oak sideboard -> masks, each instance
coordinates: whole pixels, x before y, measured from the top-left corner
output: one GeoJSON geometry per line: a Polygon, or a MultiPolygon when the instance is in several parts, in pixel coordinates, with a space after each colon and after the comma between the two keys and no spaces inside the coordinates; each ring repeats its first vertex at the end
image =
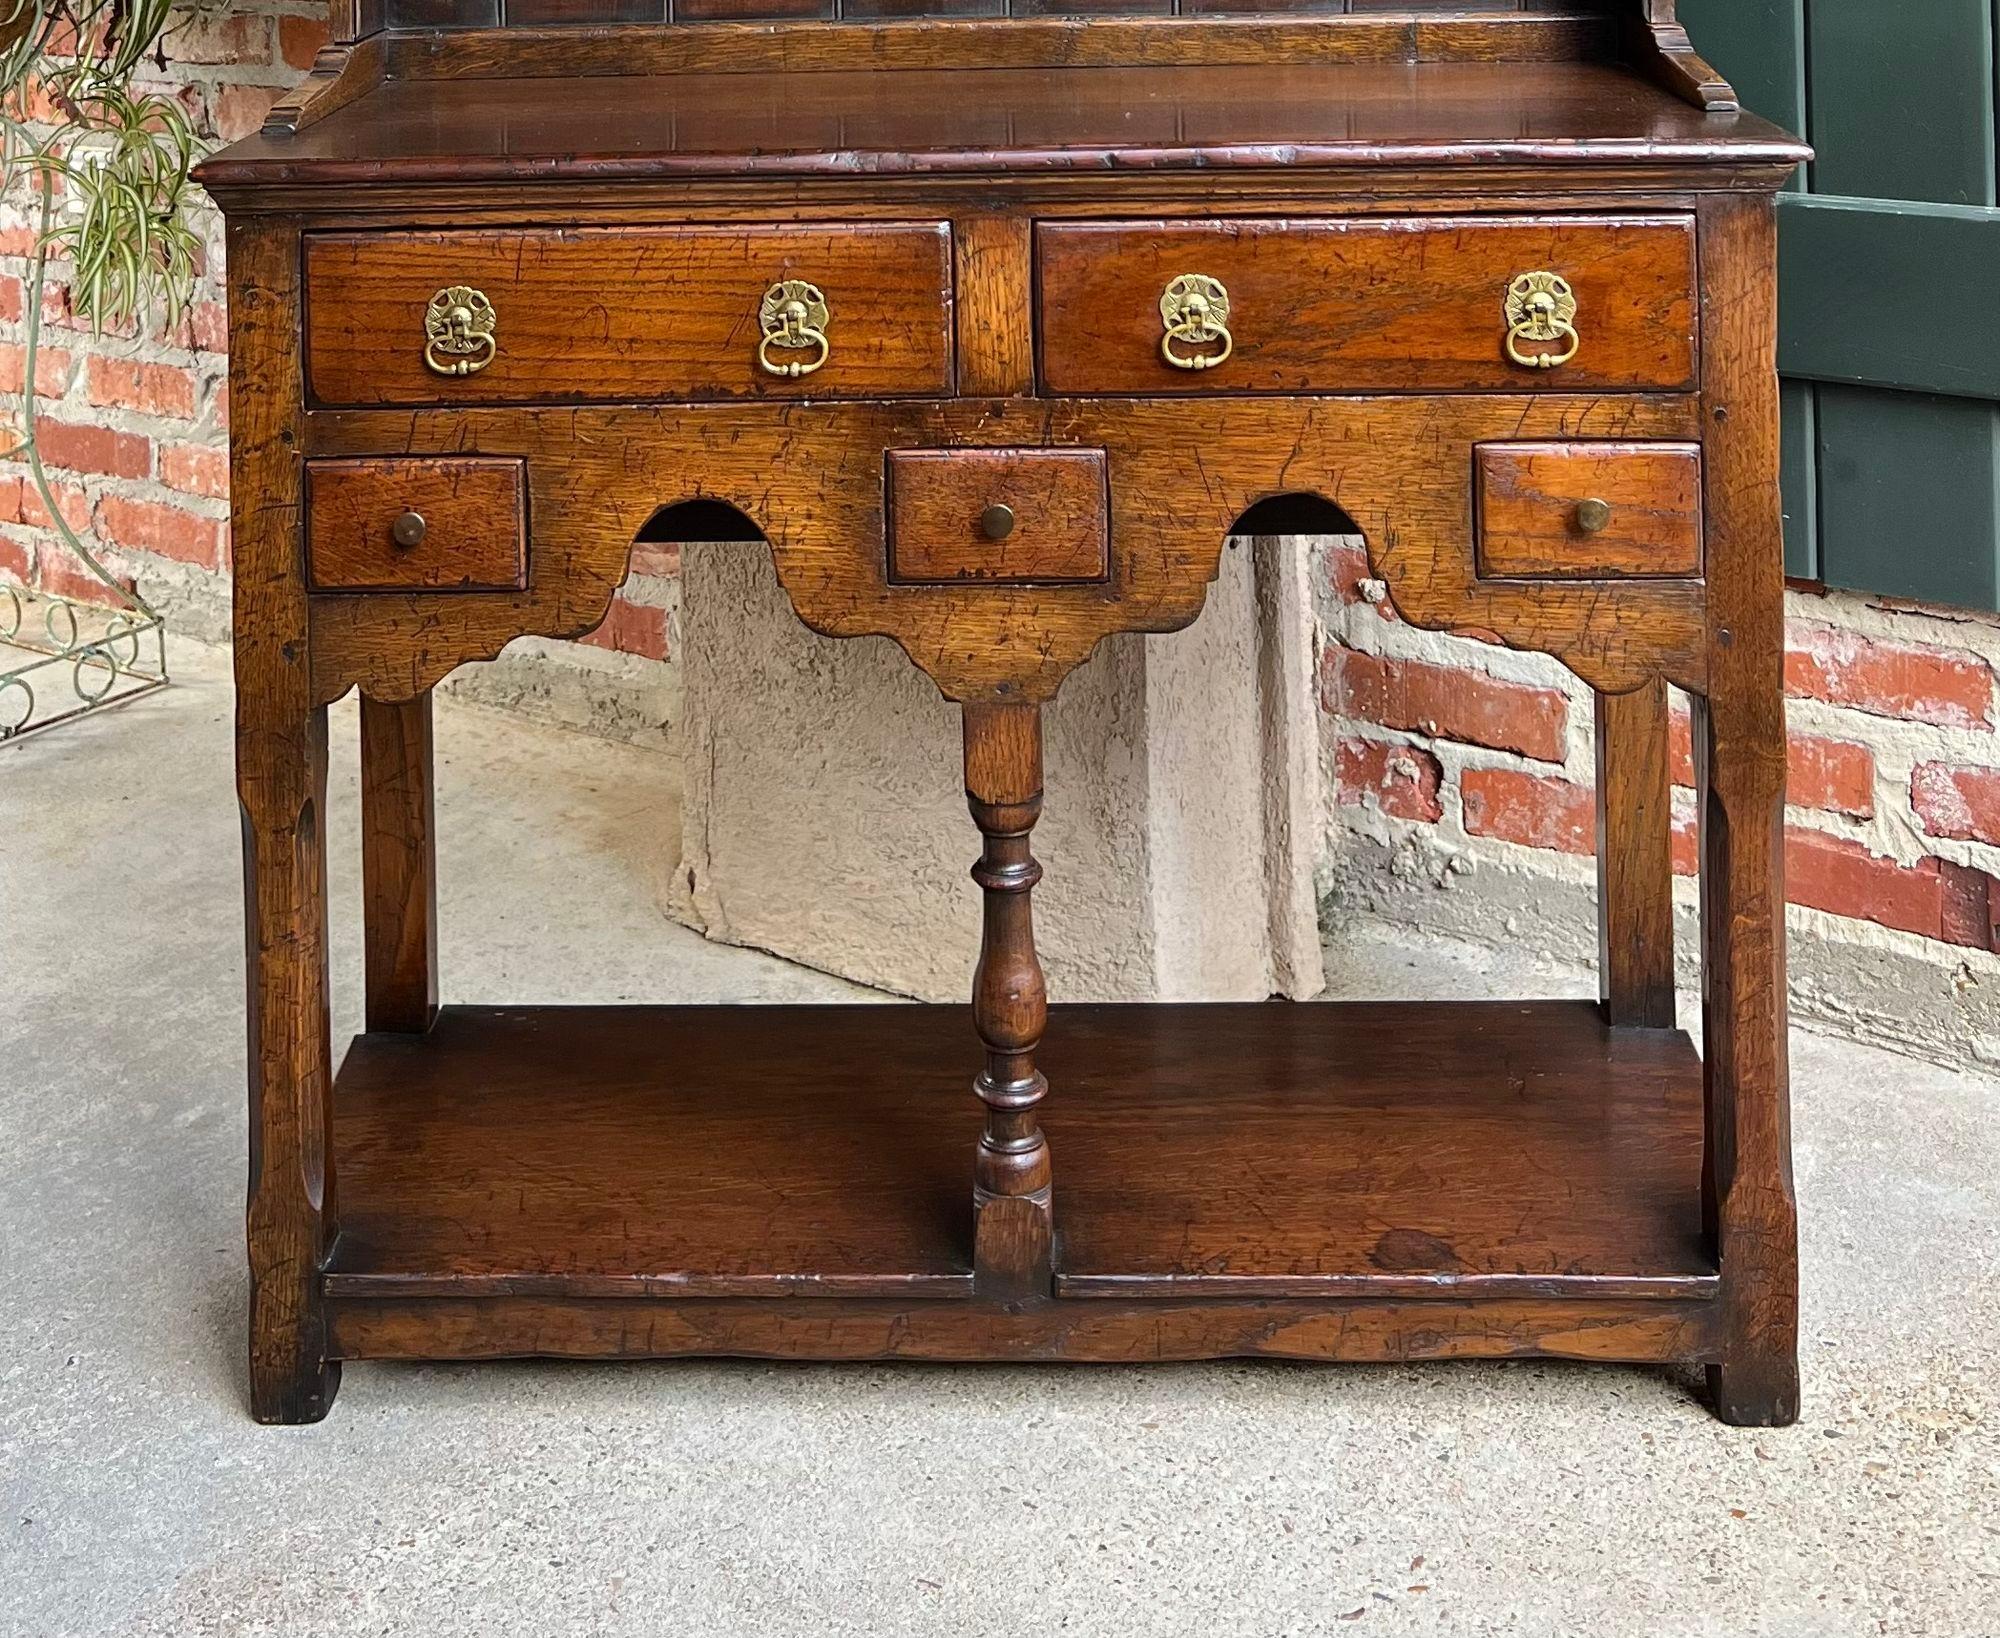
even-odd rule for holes
{"type": "Polygon", "coordinates": [[[263,1421],[319,1419],[348,1360],[725,1355],[826,1359],[1145,1361],[1238,1355],[1374,1361],[1522,1357],[1702,1365],[1724,1420],[1768,1426],[1797,1416],[1796,1227],[1790,1170],[1780,838],[1785,770],[1772,203],[1805,150],[1740,107],[1661,0],[1523,0],[1516,4],[1075,0],[333,0],[334,38],[299,91],[198,173],[227,215],[238,746],[250,967],[250,1402],[263,1421]],[[1601,996],[1598,1001],[1049,1006],[1032,932],[1043,705],[1108,633],[1173,631],[1195,620],[1230,534],[1354,533],[1403,619],[1554,656],[1595,691],[1601,996]],[[439,680],[522,635],[578,636],[603,620],[635,541],[762,537],[797,617],[827,636],[886,635],[958,706],[984,922],[968,1007],[439,1006],[430,699],[439,680]],[[335,1069],[328,1004],[327,709],[361,695],[367,1025],[335,1069]],[[1703,1050],[1675,1026],[1668,686],[1692,697],[1699,822],[1703,1050]]]}

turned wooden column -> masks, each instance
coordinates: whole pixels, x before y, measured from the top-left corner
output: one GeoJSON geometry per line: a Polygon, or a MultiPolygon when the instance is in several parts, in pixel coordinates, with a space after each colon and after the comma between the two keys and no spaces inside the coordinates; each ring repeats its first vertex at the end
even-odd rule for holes
{"type": "Polygon", "coordinates": [[[983,892],[982,942],[973,985],[973,1022],[985,1048],[985,1061],[973,1085],[987,1112],[974,1163],[975,1283],[981,1296],[1020,1297],[1048,1294],[1051,1276],[1051,1166],[1049,1149],[1036,1115],[1048,1085],[1033,1058],[1047,1022],[1046,985],[1033,940],[1032,891],[1042,874],[1029,846],[1042,803],[1042,721],[1038,705],[967,705],[964,710],[964,768],[968,805],[985,843],[971,874],[983,892]]]}

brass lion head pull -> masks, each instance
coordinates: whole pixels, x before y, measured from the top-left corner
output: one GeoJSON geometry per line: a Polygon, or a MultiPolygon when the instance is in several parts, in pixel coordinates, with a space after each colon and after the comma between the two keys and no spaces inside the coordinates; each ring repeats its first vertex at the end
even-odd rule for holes
{"type": "Polygon", "coordinates": [[[1161,343],[1162,355],[1171,366],[1186,370],[1204,370],[1219,366],[1233,354],[1234,340],[1227,323],[1230,313],[1230,297],[1221,282],[1205,274],[1191,273],[1176,276],[1167,284],[1160,300],[1160,311],[1165,330],[1161,343]],[[1206,347],[1220,342],[1219,352],[1176,351],[1176,341],[1187,347],[1206,347]]]}
{"type": "Polygon", "coordinates": [[[430,370],[443,376],[458,377],[473,374],[489,365],[497,354],[497,312],[483,292],[462,285],[440,289],[429,301],[423,318],[427,341],[423,359],[430,370]]]}
{"type": "Polygon", "coordinates": [[[829,360],[831,348],[825,332],[831,320],[826,298],[816,285],[800,280],[786,280],[772,286],[763,297],[758,316],[762,335],[757,352],[758,363],[768,374],[795,379],[815,372],[829,360]],[[779,360],[772,357],[773,350],[810,352],[812,356],[806,359],[779,360]]]}
{"type": "Polygon", "coordinates": [[[1574,358],[1582,343],[1574,324],[1579,305],[1571,287],[1563,277],[1547,270],[1520,274],[1508,285],[1503,310],[1507,325],[1506,354],[1512,362],[1520,367],[1545,370],[1559,368],[1574,358]]]}

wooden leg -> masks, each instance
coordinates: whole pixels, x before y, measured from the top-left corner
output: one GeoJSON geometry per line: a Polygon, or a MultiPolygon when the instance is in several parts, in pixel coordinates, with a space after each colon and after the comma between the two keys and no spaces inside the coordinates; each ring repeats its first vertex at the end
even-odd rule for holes
{"type": "Polygon", "coordinates": [[[1792,1180],[1786,1025],[1782,856],[1785,752],[1781,734],[1761,724],[1778,713],[1775,700],[1757,713],[1722,698],[1695,704],[1694,723],[1701,824],[1704,1058],[1708,1131],[1704,1172],[1705,1212],[1724,1278],[1725,1358],[1709,1372],[1718,1415],[1736,1425],[1789,1425],[1798,1415],[1796,1210],[1792,1180]]]}
{"type": "Polygon", "coordinates": [[[1598,867],[1600,939],[1600,995],[1607,1022],[1615,1026],[1670,1028],[1675,1024],[1675,994],[1667,690],[1658,679],[1630,695],[1596,695],[1595,730],[1597,768],[1598,867]]]}
{"type": "Polygon", "coordinates": [[[327,739],[325,708],[309,710],[289,724],[251,720],[269,710],[269,697],[239,696],[238,770],[243,814],[249,1033],[250,1154],[247,1223],[251,1275],[250,1368],[253,1415],[261,1422],[306,1423],[324,1417],[338,1387],[339,1362],[327,1359],[320,1276],[333,1222],[334,1175],[329,1143],[331,1072],[324,829],[327,739]]]}
{"type": "Polygon", "coordinates": [[[249,1354],[252,1412],[263,1422],[311,1423],[325,1415],[339,1383],[339,1362],[329,1360],[321,1272],[336,1221],[330,1134],[331,1069],[324,820],[327,761],[326,711],[312,702],[310,624],[301,563],[303,482],[298,423],[304,396],[298,350],[301,303],[297,221],[268,215],[229,223],[230,375],[238,789],[243,818],[248,998],[249,1177],[247,1231],[251,1282],[249,1354]]]}
{"type": "Polygon", "coordinates": [[[431,695],[428,691],[411,701],[384,705],[364,696],[361,702],[362,842],[366,968],[366,1026],[370,1031],[427,1032],[437,1012],[437,927],[431,695]]]}
{"type": "Polygon", "coordinates": [[[1702,203],[1705,292],[1704,392],[1709,621],[1706,698],[1695,701],[1693,724],[1700,830],[1704,1044],[1707,1126],[1704,1183],[1705,1217],[1722,1276],[1723,1347],[1709,1377],[1717,1414],[1735,1425],[1788,1425],[1799,1415],[1797,1239],[1789,1115],[1783,854],[1786,747],[1783,693],[1782,552],[1773,294],[1774,220],[1769,200],[1720,196],[1702,203]]]}
{"type": "Polygon", "coordinates": [[[987,1055],[974,1087],[987,1112],[974,1166],[975,1285],[982,1296],[1010,1299],[1049,1294],[1051,1283],[1051,1157],[1035,1113],[1048,1087],[1033,1058],[1047,1022],[1046,988],[1034,943],[1031,896],[1042,871],[1030,853],[1030,836],[1042,804],[1042,725],[1039,705],[967,705],[964,710],[964,770],[969,807],[985,843],[972,875],[984,894],[982,944],[974,980],[972,1014],[987,1055]]]}

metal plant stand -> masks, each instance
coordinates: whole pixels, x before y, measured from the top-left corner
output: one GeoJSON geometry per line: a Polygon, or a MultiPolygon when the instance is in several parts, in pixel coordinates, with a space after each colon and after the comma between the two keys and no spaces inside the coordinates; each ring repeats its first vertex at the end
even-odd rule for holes
{"type": "Polygon", "coordinates": [[[122,704],[167,686],[163,618],[135,598],[124,608],[95,605],[56,595],[0,585],[0,745],[12,742],[92,712],[122,704]]]}

